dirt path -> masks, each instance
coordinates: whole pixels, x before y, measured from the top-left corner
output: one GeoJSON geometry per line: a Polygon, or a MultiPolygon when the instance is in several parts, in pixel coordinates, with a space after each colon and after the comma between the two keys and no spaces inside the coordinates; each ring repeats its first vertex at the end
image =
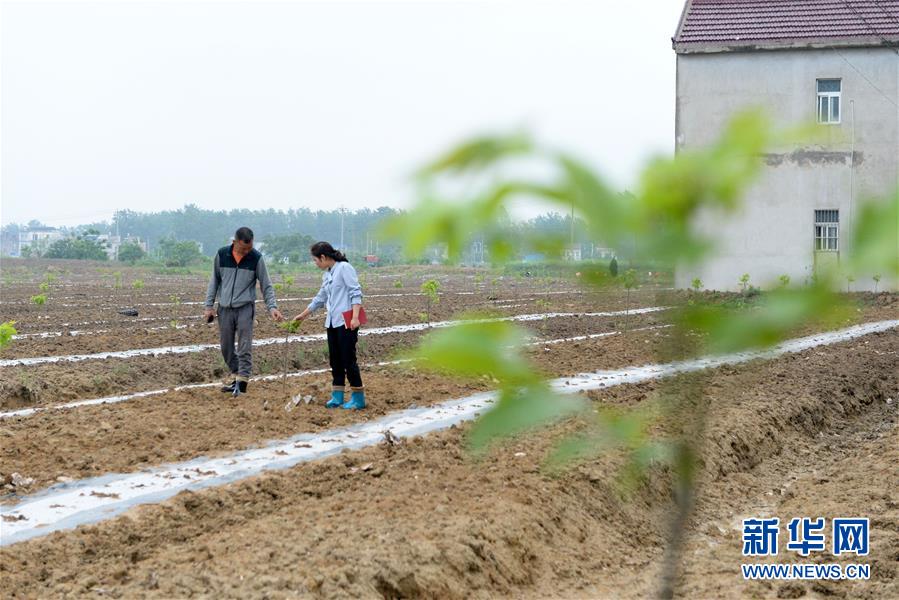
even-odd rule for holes
{"type": "MultiPolygon", "coordinates": [[[[10,598],[89,593],[106,597],[213,595],[217,597],[448,597],[643,597],[652,589],[671,508],[667,470],[657,466],[634,496],[621,497],[613,480],[619,457],[607,454],[554,476],[539,469],[544,455],[561,433],[581,428],[579,422],[571,421],[500,446],[478,462],[464,452],[463,427],[391,448],[374,448],[196,493],[184,493],[163,504],[141,508],[114,520],[0,549],[0,572],[10,598]]],[[[895,401],[899,333],[894,331],[770,361],[717,369],[705,378],[711,412],[701,499],[691,533],[683,592],[692,598],[736,594],[742,584],[732,548],[740,548],[740,533],[726,526],[761,509],[759,499],[784,512],[844,510],[872,518],[872,581],[853,585],[820,584],[836,594],[896,597],[896,553],[895,452],[895,401]],[[792,472],[799,481],[778,505],[766,492],[782,488],[792,472]],[[823,455],[816,474],[796,470],[823,455]],[[708,537],[718,544],[707,564],[708,537]],[[820,491],[833,495],[823,502],[820,491]]],[[[590,397],[606,404],[635,405],[659,401],[657,383],[595,391],[590,397]]],[[[745,592],[763,597],[797,592],[749,585],[745,592]]],[[[827,594],[809,587],[807,595],[827,594]]]]}

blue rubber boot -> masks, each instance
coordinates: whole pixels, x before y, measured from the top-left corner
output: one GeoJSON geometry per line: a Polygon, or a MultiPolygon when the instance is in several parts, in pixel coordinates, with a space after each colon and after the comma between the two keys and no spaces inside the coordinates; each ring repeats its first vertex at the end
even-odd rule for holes
{"type": "Polygon", "coordinates": [[[332,391],[330,400],[325,404],[326,408],[337,408],[343,406],[344,402],[345,395],[345,391],[342,389],[336,389],[335,387],[332,391]]]}
{"type": "Polygon", "coordinates": [[[342,409],[353,410],[360,410],[365,408],[366,404],[364,392],[363,388],[354,388],[351,393],[351,397],[349,401],[342,405],[342,409]]]}

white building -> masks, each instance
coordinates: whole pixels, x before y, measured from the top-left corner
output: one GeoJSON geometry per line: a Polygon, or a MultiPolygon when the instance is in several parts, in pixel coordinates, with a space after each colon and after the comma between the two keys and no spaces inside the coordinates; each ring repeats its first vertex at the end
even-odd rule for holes
{"type": "Polygon", "coordinates": [[[109,260],[117,260],[120,247],[125,244],[133,244],[139,246],[146,254],[147,250],[147,244],[141,241],[139,237],[132,237],[130,236],[123,238],[121,236],[109,234],[94,236],[84,236],[87,238],[91,238],[103,246],[108,256],[109,260]]]}
{"type": "MultiPolygon", "coordinates": [[[[774,149],[766,156],[762,175],[744,196],[742,212],[724,222],[710,216],[697,221],[697,229],[717,242],[716,255],[701,269],[679,269],[676,276],[677,287],[687,287],[696,276],[710,289],[737,289],[740,275],[748,272],[754,285],[769,285],[783,274],[798,284],[809,278],[818,266],[842,262],[854,246],[850,235],[862,201],[885,197],[899,189],[899,0],[688,0],[673,40],[677,64],[676,103],[676,150],[699,148],[715,140],[732,114],[750,107],[763,107],[780,127],[817,122],[824,138],[817,143],[774,149]]],[[[853,283],[853,290],[874,289],[873,272],[853,283]]]]}
{"type": "Polygon", "coordinates": [[[32,253],[43,254],[52,243],[65,237],[63,233],[56,228],[50,227],[33,227],[19,233],[18,246],[17,253],[12,256],[22,256],[24,251],[26,255],[32,253]]]}
{"type": "Polygon", "coordinates": [[[578,262],[582,260],[582,246],[578,243],[574,243],[572,244],[568,244],[563,250],[563,260],[573,262],[578,262]]]}

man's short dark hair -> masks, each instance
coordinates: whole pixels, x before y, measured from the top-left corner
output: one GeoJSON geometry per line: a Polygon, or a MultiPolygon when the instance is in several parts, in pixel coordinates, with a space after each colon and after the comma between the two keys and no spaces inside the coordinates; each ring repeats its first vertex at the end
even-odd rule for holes
{"type": "Polygon", "coordinates": [[[253,241],[254,237],[253,231],[247,227],[242,227],[237,229],[235,233],[235,239],[244,242],[249,242],[253,241]]]}

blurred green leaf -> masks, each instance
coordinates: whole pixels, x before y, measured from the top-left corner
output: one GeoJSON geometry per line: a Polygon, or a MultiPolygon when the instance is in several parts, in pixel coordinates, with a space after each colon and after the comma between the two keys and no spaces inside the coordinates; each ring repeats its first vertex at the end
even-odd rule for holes
{"type": "Polygon", "coordinates": [[[449,256],[458,256],[470,236],[472,221],[466,218],[468,208],[430,198],[426,198],[419,203],[416,209],[386,220],[380,228],[379,234],[387,238],[402,240],[405,254],[409,257],[419,257],[431,245],[441,242],[447,243],[449,256]]]}
{"type": "Polygon", "coordinates": [[[628,459],[621,469],[618,476],[617,481],[620,491],[626,494],[632,493],[645,478],[649,467],[653,462],[668,463],[673,462],[673,450],[669,443],[647,441],[645,444],[635,449],[628,454],[628,459]]]}
{"type": "Polygon", "coordinates": [[[853,271],[859,275],[881,273],[890,275],[894,278],[899,277],[899,188],[891,197],[883,201],[869,201],[861,206],[854,237],[855,243],[850,260],[853,271]]]}
{"type": "Polygon", "coordinates": [[[564,395],[553,392],[549,387],[541,383],[533,383],[519,388],[504,388],[500,390],[500,396],[496,405],[476,422],[469,435],[469,442],[472,449],[476,451],[484,450],[494,439],[512,436],[533,428],[547,424],[562,417],[570,415],[582,410],[586,407],[586,403],[575,395],[564,395]]]}
{"type": "Polygon", "coordinates": [[[566,437],[557,444],[547,460],[547,466],[551,469],[557,469],[572,461],[590,458],[601,452],[614,448],[623,448],[634,450],[641,448],[646,443],[648,427],[655,418],[654,409],[647,407],[637,410],[626,411],[618,408],[603,407],[598,410],[589,429],[566,437]]]}
{"type": "Polygon", "coordinates": [[[476,377],[487,375],[496,378],[501,384],[522,385],[539,380],[539,376],[518,350],[525,336],[525,331],[506,321],[483,322],[473,315],[468,315],[469,322],[429,334],[420,346],[407,356],[417,365],[431,369],[463,376],[476,377]]]}
{"type": "Polygon", "coordinates": [[[709,349],[713,352],[722,353],[773,346],[796,332],[798,328],[810,323],[837,324],[850,316],[848,305],[838,296],[830,291],[830,281],[822,280],[810,288],[792,290],[783,288],[770,292],[758,301],[757,305],[741,309],[728,308],[717,305],[696,304],[686,307],[679,321],[682,327],[707,334],[709,349]]]}
{"type": "Polygon", "coordinates": [[[505,136],[487,136],[479,138],[460,144],[426,166],[418,173],[424,177],[447,172],[459,172],[467,170],[482,169],[503,158],[530,152],[533,148],[531,141],[528,136],[522,133],[505,136]]]}
{"type": "Polygon", "coordinates": [[[635,289],[639,287],[639,281],[638,276],[636,270],[631,268],[626,270],[622,276],[620,281],[623,288],[628,290],[635,289]]]}
{"type": "Polygon", "coordinates": [[[650,438],[649,428],[657,417],[656,410],[650,406],[634,410],[623,410],[615,408],[604,408],[597,413],[595,421],[590,429],[566,437],[557,443],[546,461],[547,468],[551,471],[559,471],[572,463],[591,459],[604,452],[623,451],[625,460],[616,477],[616,481],[623,492],[632,491],[641,480],[650,464],[655,461],[671,462],[673,454],[671,445],[666,441],[655,441],[650,438]]]}
{"type": "MultiPolygon", "coordinates": [[[[737,208],[742,193],[759,172],[768,148],[781,143],[791,147],[808,138],[808,130],[822,135],[821,127],[774,132],[761,112],[746,112],[733,118],[716,142],[652,161],[644,170],[635,194],[614,192],[589,166],[568,153],[543,151],[523,135],[484,137],[460,145],[418,171],[420,190],[438,190],[439,178],[469,176],[462,183],[478,182],[477,192],[453,201],[426,199],[415,209],[388,224],[386,233],[403,244],[412,257],[437,244],[446,244],[450,260],[457,260],[473,239],[484,243],[493,263],[504,262],[526,247],[557,257],[570,241],[568,230],[512,243],[506,205],[512,197],[546,201],[567,215],[572,209],[590,237],[632,260],[649,260],[655,271],[701,263],[714,249],[711,239],[696,234],[695,219],[709,213],[725,215],[737,208]],[[552,175],[544,179],[506,175],[506,159],[537,160],[552,175]]],[[[849,274],[818,273],[810,288],[778,290],[761,296],[745,282],[745,293],[729,306],[718,306],[692,297],[677,319],[681,336],[702,333],[711,351],[726,352],[774,345],[808,324],[832,324],[851,315],[830,291],[849,276],[899,273],[899,245],[896,233],[899,222],[899,191],[891,203],[871,203],[861,208],[849,274]]],[[[483,448],[491,438],[507,436],[573,412],[583,403],[553,394],[530,364],[515,349],[524,333],[507,323],[471,323],[432,334],[413,356],[426,367],[467,376],[494,376],[499,383],[499,404],[476,424],[471,440],[474,447],[483,448]]],[[[602,411],[593,430],[567,438],[556,448],[550,461],[560,464],[612,447],[624,450],[628,458],[622,474],[625,481],[636,481],[651,460],[674,459],[678,474],[688,478],[695,462],[689,443],[675,447],[649,439],[647,415],[602,411]]],[[[611,281],[604,269],[584,268],[580,281],[599,287],[611,281]]],[[[629,290],[640,284],[634,270],[618,280],[629,290]]]]}

